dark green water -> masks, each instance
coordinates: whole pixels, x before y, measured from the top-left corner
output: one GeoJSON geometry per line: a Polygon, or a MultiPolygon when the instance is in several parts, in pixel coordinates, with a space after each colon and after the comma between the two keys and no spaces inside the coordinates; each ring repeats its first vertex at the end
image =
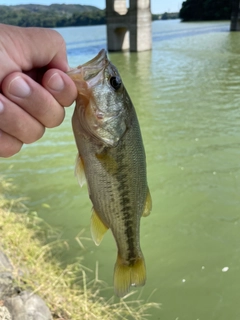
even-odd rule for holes
{"type": "MultiPolygon", "coordinates": [[[[141,290],[141,297],[147,300],[151,294],[150,300],[162,303],[161,310],[153,310],[151,319],[172,320],[240,320],[239,298],[240,294],[240,112],[240,33],[229,33],[229,22],[184,24],[177,21],[153,22],[153,48],[152,52],[110,54],[111,61],[117,66],[137,110],[147,154],[149,184],[153,200],[153,210],[150,216],[141,221],[141,242],[147,265],[148,279],[145,287],[141,290]]],[[[93,270],[99,262],[99,276],[111,286],[113,269],[116,257],[115,244],[110,232],[105,237],[100,247],[95,247],[92,241],[83,240],[85,248],[84,253],[74,238],[84,229],[83,237],[90,237],[89,225],[91,208],[86,186],[80,189],[73,174],[76,152],[70,121],[74,108],[70,107],[63,125],[48,131],[39,142],[26,147],[14,158],[0,160],[1,172],[13,178],[18,187],[17,193],[31,198],[28,205],[51,225],[60,229],[63,238],[68,240],[70,248],[63,259],[67,262],[80,255],[84,255],[84,264],[93,270]]],[[[66,38],[70,65],[75,66],[89,60],[102,48],[106,46],[105,26],[98,27],[72,28],[57,30],[66,38]]],[[[112,295],[112,289],[102,292],[107,296],[112,295]]],[[[138,293],[132,297],[138,298],[138,293]]]]}

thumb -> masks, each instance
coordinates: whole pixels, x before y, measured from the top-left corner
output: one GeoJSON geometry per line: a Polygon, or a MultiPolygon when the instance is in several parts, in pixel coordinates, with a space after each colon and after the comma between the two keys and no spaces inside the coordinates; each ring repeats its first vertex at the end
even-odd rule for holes
{"type": "Polygon", "coordinates": [[[69,106],[73,103],[77,96],[77,89],[75,84],[69,76],[65,73],[57,69],[49,69],[44,75],[42,81],[43,86],[51,93],[58,102],[60,104],[63,106],[69,106]]]}

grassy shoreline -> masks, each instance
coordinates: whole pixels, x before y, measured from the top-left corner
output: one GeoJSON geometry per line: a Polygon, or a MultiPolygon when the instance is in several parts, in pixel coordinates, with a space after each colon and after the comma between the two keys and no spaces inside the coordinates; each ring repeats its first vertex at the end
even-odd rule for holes
{"type": "Polygon", "coordinates": [[[87,275],[86,268],[79,261],[64,268],[60,264],[56,258],[56,252],[63,254],[66,249],[66,242],[57,239],[47,244],[46,240],[49,235],[53,236],[53,230],[46,226],[43,221],[35,215],[31,215],[27,208],[23,203],[23,199],[11,199],[12,182],[0,176],[0,243],[3,250],[10,260],[14,268],[14,274],[19,286],[29,288],[43,298],[50,310],[54,319],[64,320],[95,319],[103,320],[108,319],[131,319],[138,320],[149,319],[151,308],[159,307],[158,303],[146,303],[142,300],[128,301],[125,299],[117,299],[113,298],[107,301],[101,296],[101,281],[99,280],[96,272],[95,279],[90,281],[87,275]],[[23,271],[20,277],[19,270],[23,271]]]}

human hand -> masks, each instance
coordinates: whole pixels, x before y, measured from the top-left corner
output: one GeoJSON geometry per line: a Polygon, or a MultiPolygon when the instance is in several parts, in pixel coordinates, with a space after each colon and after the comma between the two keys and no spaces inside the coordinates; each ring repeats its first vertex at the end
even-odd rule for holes
{"type": "Polygon", "coordinates": [[[76,98],[77,94],[77,90],[75,84],[66,73],[70,69],[67,62],[65,43],[60,34],[53,30],[41,28],[23,28],[5,25],[0,24],[0,59],[1,63],[0,76],[0,157],[9,157],[19,152],[23,144],[29,144],[41,138],[44,133],[46,127],[51,128],[60,125],[64,118],[65,112],[63,106],[70,106],[76,98]]]}

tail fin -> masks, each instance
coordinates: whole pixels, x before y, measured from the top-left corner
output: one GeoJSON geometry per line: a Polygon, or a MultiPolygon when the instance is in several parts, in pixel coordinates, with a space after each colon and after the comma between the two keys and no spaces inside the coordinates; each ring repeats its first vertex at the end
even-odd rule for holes
{"type": "Polygon", "coordinates": [[[144,259],[143,257],[139,257],[134,263],[133,265],[125,265],[119,254],[118,255],[117,260],[115,265],[114,274],[114,284],[115,294],[120,297],[122,297],[126,295],[129,291],[131,286],[142,286],[145,284],[146,278],[146,269],[144,259]]]}

